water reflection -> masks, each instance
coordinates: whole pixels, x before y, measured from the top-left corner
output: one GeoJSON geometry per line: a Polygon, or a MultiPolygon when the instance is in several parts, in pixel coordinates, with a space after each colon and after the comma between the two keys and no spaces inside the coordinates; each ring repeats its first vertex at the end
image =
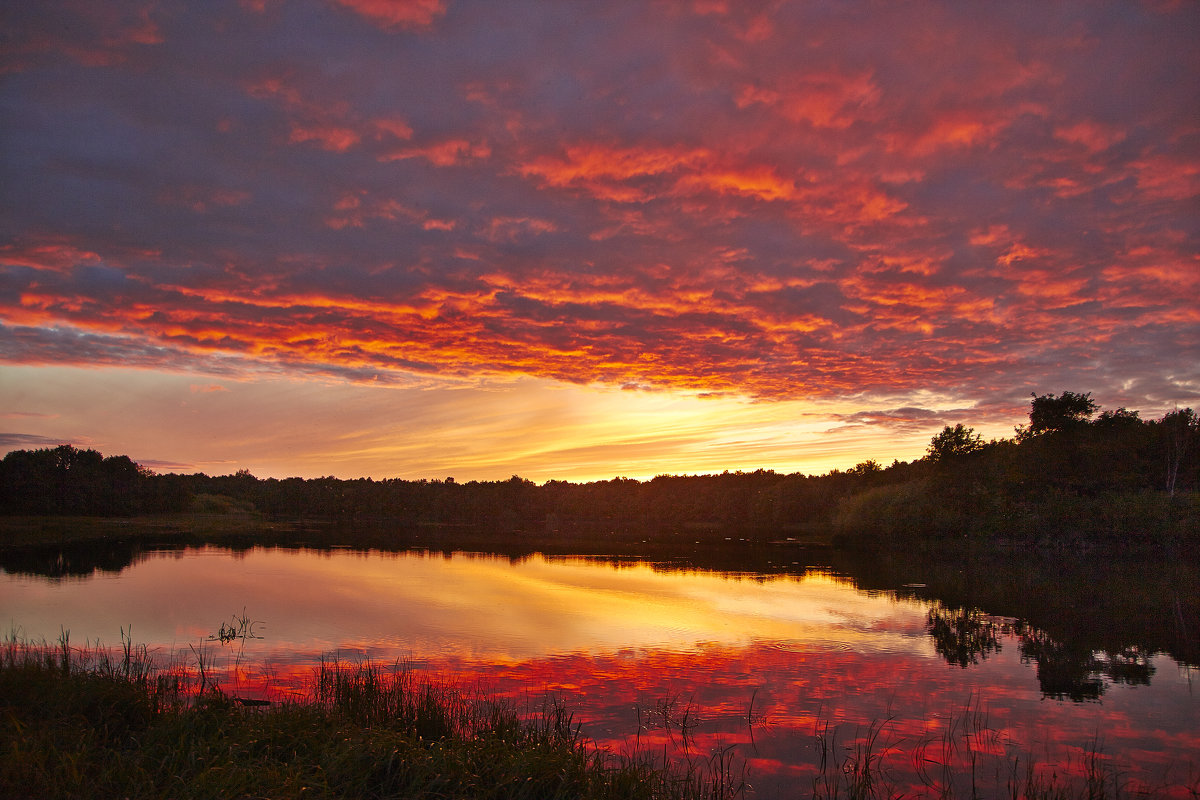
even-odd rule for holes
{"type": "Polygon", "coordinates": [[[963,668],[975,665],[1002,650],[1004,640],[1017,640],[1022,661],[1036,665],[1036,673],[1043,697],[1081,702],[1101,699],[1107,684],[1149,685],[1155,670],[1151,653],[1132,645],[1114,653],[1090,650],[1076,642],[1058,642],[1048,633],[1020,620],[986,614],[978,609],[953,609],[937,604],[929,610],[927,628],[937,651],[950,664],[963,668]]]}
{"type": "Polygon", "coordinates": [[[668,573],[635,561],[601,566],[585,561],[450,554],[259,550],[234,553],[214,548],[144,552],[127,574],[98,573],[90,580],[57,586],[29,578],[9,583],[4,605],[30,632],[47,630],[52,638],[63,624],[79,635],[103,636],[114,629],[113,621],[143,620],[139,635],[163,643],[181,643],[203,634],[225,617],[229,608],[248,607],[270,626],[271,639],[285,652],[340,648],[376,657],[403,647],[423,656],[521,660],[566,652],[602,652],[645,647],[689,648],[699,642],[742,644],[759,639],[892,652],[925,649],[922,605],[912,600],[883,601],[855,591],[847,579],[817,572],[798,579],[764,581],[738,575],[668,573]]]}
{"type": "MultiPolygon", "coordinates": [[[[1185,563],[1114,562],[1097,558],[984,557],[944,560],[889,554],[878,559],[825,551],[814,552],[741,543],[725,548],[698,548],[684,557],[654,554],[571,556],[569,560],[671,573],[693,570],[767,583],[773,576],[806,576],[818,571],[847,577],[861,591],[933,601],[926,627],[937,650],[950,663],[966,668],[988,658],[1005,636],[1016,633],[1027,659],[1045,667],[1044,692],[1051,697],[1093,699],[1103,693],[1104,682],[1085,677],[1096,674],[1115,682],[1145,682],[1154,674],[1146,665],[1146,654],[1165,652],[1181,664],[1200,665],[1200,569],[1185,563]]],[[[36,576],[69,581],[118,573],[142,559],[182,549],[151,547],[134,540],[63,548],[0,550],[0,568],[12,575],[36,576]]],[[[391,551],[328,546],[307,552],[371,554],[385,558],[398,552],[437,553],[423,549],[391,551]]],[[[516,550],[494,555],[517,565],[536,556],[530,550],[516,550]]],[[[245,543],[224,552],[243,555],[254,551],[257,545],[245,543]]],[[[448,542],[440,554],[450,558],[455,551],[448,542]]],[[[718,600],[733,603],[732,595],[718,600]]]]}
{"type": "MultiPolygon", "coordinates": [[[[254,548],[129,549],[127,569],[113,569],[115,548],[106,546],[90,571],[81,555],[4,558],[0,608],[27,638],[54,640],[65,627],[75,642],[113,640],[122,627],[163,657],[204,658],[216,677],[244,696],[284,697],[306,691],[313,664],[331,654],[388,664],[399,661],[520,698],[550,691],[564,699],[596,739],[620,749],[634,736],[645,745],[672,745],[671,708],[695,709],[694,746],[701,752],[733,744],[750,764],[762,797],[778,796],[814,775],[820,731],[841,730],[841,747],[873,729],[894,773],[919,782],[913,747],[955,741],[954,758],[993,759],[996,770],[1033,758],[1066,775],[1080,765],[1089,746],[1099,745],[1138,781],[1184,786],[1200,742],[1200,702],[1191,690],[1191,673],[1153,644],[1188,631],[1147,619],[1145,593],[1124,592],[1141,620],[1114,637],[1112,618],[1069,629],[1080,614],[1067,599],[1042,603],[1070,611],[1060,619],[1011,613],[1037,603],[996,589],[1039,581],[1025,566],[1013,576],[993,569],[988,585],[971,585],[963,567],[914,573],[903,566],[868,565],[852,578],[829,563],[820,568],[730,573],[627,559],[548,558],[543,556],[254,548]],[[222,642],[208,638],[243,608],[261,639],[222,642]]],[[[1089,572],[1090,578],[1112,587],[1115,579],[1089,572]]]]}
{"type": "Polygon", "coordinates": [[[0,549],[0,569],[9,574],[16,575],[38,576],[57,581],[90,577],[97,573],[118,573],[132,565],[145,548],[140,543],[116,541],[112,542],[91,542],[62,547],[55,546],[0,549]]]}
{"type": "Polygon", "coordinates": [[[988,656],[1001,650],[1000,640],[1002,635],[1011,633],[1019,623],[1014,620],[997,619],[977,609],[949,609],[939,604],[929,610],[927,627],[937,650],[950,664],[964,668],[977,664],[988,656]]]}

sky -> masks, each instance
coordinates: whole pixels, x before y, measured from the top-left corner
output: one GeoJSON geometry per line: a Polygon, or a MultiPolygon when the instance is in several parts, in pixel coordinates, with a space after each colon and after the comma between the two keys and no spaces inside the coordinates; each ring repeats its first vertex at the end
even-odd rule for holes
{"type": "Polygon", "coordinates": [[[918,459],[941,426],[963,422],[988,437],[1011,435],[1035,394],[1090,391],[1102,407],[1139,409],[1146,420],[1200,402],[1200,10],[1195,2],[747,2],[691,0],[598,3],[447,0],[4,0],[0,15],[0,452],[69,443],[129,457],[157,471],[297,476],[576,480],[764,469],[818,473],[862,462],[918,459]]]}

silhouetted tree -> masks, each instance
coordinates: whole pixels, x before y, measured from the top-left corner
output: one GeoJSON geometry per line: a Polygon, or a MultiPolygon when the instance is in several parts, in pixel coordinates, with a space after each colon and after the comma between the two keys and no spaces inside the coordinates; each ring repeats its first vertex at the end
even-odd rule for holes
{"type": "Polygon", "coordinates": [[[66,443],[57,447],[29,451],[21,450],[8,453],[0,464],[0,499],[7,514],[125,515],[141,513],[146,505],[146,498],[153,495],[149,490],[150,473],[125,456],[113,456],[106,458],[96,450],[80,449],[66,443]]]}
{"type": "Polygon", "coordinates": [[[933,437],[928,448],[926,458],[933,463],[979,451],[984,447],[981,436],[972,429],[959,423],[953,427],[947,426],[938,434],[933,437]]]}
{"type": "Polygon", "coordinates": [[[1181,469],[1188,457],[1194,455],[1196,445],[1200,443],[1200,420],[1190,407],[1170,413],[1163,417],[1159,424],[1161,444],[1166,470],[1165,490],[1174,497],[1179,480],[1181,469]]]}
{"type": "Polygon", "coordinates": [[[1057,397],[1050,394],[1039,396],[1033,393],[1032,398],[1029,425],[1016,428],[1018,440],[1024,440],[1041,434],[1078,429],[1090,419],[1097,409],[1097,405],[1091,397],[1091,393],[1077,393],[1066,391],[1057,397]]]}
{"type": "Polygon", "coordinates": [[[1142,422],[1138,411],[1130,411],[1122,407],[1115,410],[1104,410],[1092,424],[1098,428],[1111,431],[1132,429],[1140,426],[1142,422]]]}

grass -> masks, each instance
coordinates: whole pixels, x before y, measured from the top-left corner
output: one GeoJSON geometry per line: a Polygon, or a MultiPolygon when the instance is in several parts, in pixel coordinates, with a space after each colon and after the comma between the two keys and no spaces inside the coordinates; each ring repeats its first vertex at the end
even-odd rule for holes
{"type": "MultiPolygon", "coordinates": [[[[194,665],[155,665],[150,653],[123,630],[119,649],[71,646],[66,631],[56,644],[28,644],[12,633],[0,648],[0,798],[202,798],[217,797],[565,799],[570,798],[723,799],[754,795],[744,759],[735,746],[704,748],[694,742],[702,722],[698,707],[671,695],[638,712],[638,734],[633,746],[617,754],[588,739],[567,708],[551,698],[532,710],[425,676],[404,667],[321,661],[303,698],[263,704],[226,693],[211,660],[197,654],[194,665]],[[643,728],[655,743],[642,742],[643,728]]],[[[898,800],[902,798],[1008,798],[1012,800],[1132,800],[1164,794],[1200,799],[1200,776],[1186,786],[1157,792],[1127,780],[1094,742],[1075,763],[1048,768],[1007,750],[977,700],[930,733],[900,734],[891,719],[852,729],[819,719],[810,735],[814,762],[786,796],[826,800],[898,800]]],[[[254,638],[253,623],[244,613],[209,639],[222,646],[254,638]]],[[[745,718],[753,744],[753,728],[770,725],[751,698],[745,718]]]]}
{"type": "Polygon", "coordinates": [[[1145,800],[1158,797],[1200,799],[1200,776],[1190,767],[1186,785],[1148,785],[1130,779],[1103,751],[1098,738],[1089,743],[1078,758],[1054,765],[1036,763],[1029,754],[1005,749],[1003,734],[989,726],[987,715],[976,699],[946,721],[939,734],[898,737],[891,734],[892,718],[857,729],[839,744],[839,728],[822,719],[817,722],[813,735],[819,765],[809,778],[807,796],[813,800],[899,800],[903,798],[1038,800],[1145,800]]]}
{"type": "Polygon", "coordinates": [[[266,534],[275,532],[282,526],[250,513],[197,511],[172,514],[150,515],[135,517],[35,516],[0,516],[0,548],[23,548],[117,541],[138,540],[160,542],[179,540],[194,540],[233,534],[266,534]]]}
{"type": "Polygon", "coordinates": [[[182,798],[244,797],[367,798],[663,798],[733,798],[745,788],[726,759],[698,759],[674,767],[658,763],[649,754],[613,754],[590,743],[564,707],[550,702],[531,716],[504,702],[419,678],[407,669],[324,662],[316,671],[311,696],[304,701],[247,707],[218,689],[202,669],[156,668],[145,648],[134,646],[124,634],[120,652],[71,647],[65,632],[57,646],[33,646],[10,637],[0,653],[0,796],[12,798],[182,798]]]}

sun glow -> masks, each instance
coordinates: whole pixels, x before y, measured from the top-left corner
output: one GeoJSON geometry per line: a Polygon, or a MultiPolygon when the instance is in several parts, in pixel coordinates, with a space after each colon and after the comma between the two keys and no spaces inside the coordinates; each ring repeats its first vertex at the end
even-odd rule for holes
{"type": "Polygon", "coordinates": [[[8,367],[0,369],[0,398],[11,406],[55,409],[55,413],[21,418],[47,444],[71,441],[109,453],[123,453],[156,470],[228,474],[246,468],[259,477],[440,478],[452,476],[459,480],[502,480],[516,474],[539,483],[550,480],[589,481],[620,477],[648,479],[661,474],[696,474],[759,469],[816,474],[870,460],[919,458],[942,419],[898,420],[886,445],[869,428],[885,416],[866,420],[854,416],[854,406],[796,401],[757,402],[733,396],[566,385],[531,379],[484,382],[424,379],[405,387],[270,378],[238,379],[161,374],[138,370],[8,367]],[[132,416],[127,409],[144,404],[149,409],[132,416]]]}

